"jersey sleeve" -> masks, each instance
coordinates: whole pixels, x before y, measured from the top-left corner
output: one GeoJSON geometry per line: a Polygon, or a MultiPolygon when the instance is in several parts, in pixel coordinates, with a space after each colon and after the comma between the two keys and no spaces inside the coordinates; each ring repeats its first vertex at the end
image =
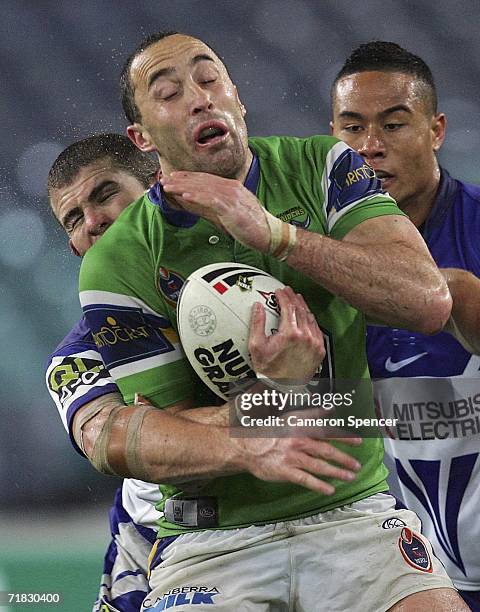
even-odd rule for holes
{"type": "Polygon", "coordinates": [[[342,141],[336,141],[327,152],[321,179],[321,184],[324,197],[323,211],[325,216],[328,235],[337,239],[341,239],[354,227],[366,219],[386,215],[404,215],[397,205],[394,199],[382,190],[380,180],[376,178],[374,171],[361,156],[342,141]]]}
{"type": "Polygon", "coordinates": [[[80,301],[96,346],[105,364],[120,390],[126,403],[133,403],[135,393],[140,393],[156,406],[163,408],[193,396],[194,375],[181,347],[177,333],[168,317],[165,306],[156,289],[153,257],[146,243],[139,240],[129,241],[128,232],[123,231],[124,241],[105,241],[106,235],[89,250],[83,261],[80,274],[80,301]]]}
{"type": "Polygon", "coordinates": [[[110,393],[118,392],[118,388],[103,363],[100,354],[95,348],[85,343],[66,346],[51,355],[48,361],[46,371],[46,382],[47,388],[59,412],[63,424],[69,435],[72,444],[77,451],[83,456],[82,452],[74,440],[72,427],[74,416],[80,408],[89,402],[97,398],[110,393]]]}

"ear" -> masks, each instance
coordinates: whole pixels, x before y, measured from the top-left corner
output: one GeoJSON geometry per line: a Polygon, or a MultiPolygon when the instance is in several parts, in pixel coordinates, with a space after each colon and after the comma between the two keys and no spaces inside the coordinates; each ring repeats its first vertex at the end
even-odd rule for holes
{"type": "Polygon", "coordinates": [[[445,114],[441,113],[432,118],[432,146],[434,151],[438,152],[444,142],[446,131],[447,122],[445,114]]]}
{"type": "Polygon", "coordinates": [[[81,257],[81,255],[72,242],[72,240],[69,240],[69,247],[72,253],[77,256],[80,257],[81,257]]]}
{"type": "Polygon", "coordinates": [[[140,123],[135,123],[127,127],[127,134],[129,138],[137,148],[138,148],[143,152],[149,152],[156,151],[156,147],[153,142],[148,132],[140,123]]]}
{"type": "Polygon", "coordinates": [[[330,135],[333,135],[334,133],[334,123],[332,119],[329,123],[330,131],[330,135]]]}
{"type": "Polygon", "coordinates": [[[242,115],[244,118],[247,113],[246,107],[243,104],[239,96],[238,91],[236,86],[234,84],[233,88],[234,86],[236,100],[241,110],[242,115]]]}

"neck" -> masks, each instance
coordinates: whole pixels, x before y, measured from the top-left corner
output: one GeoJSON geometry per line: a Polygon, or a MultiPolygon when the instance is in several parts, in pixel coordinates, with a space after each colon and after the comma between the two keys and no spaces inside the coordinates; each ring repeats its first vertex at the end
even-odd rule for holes
{"type": "Polygon", "coordinates": [[[433,176],[433,180],[429,182],[421,192],[417,192],[400,203],[399,204],[400,209],[407,214],[412,222],[417,227],[421,226],[428,216],[433,207],[438,189],[440,178],[440,169],[437,167],[433,176]]]}
{"type": "MultiPolygon", "coordinates": [[[[250,149],[248,147],[245,162],[240,170],[233,176],[224,178],[229,178],[237,180],[243,184],[245,181],[251,166],[253,159],[253,155],[250,149]]],[[[173,209],[180,210],[184,210],[181,204],[177,202],[175,196],[169,194],[167,195],[164,191],[164,196],[169,206],[173,209]]]]}
{"type": "Polygon", "coordinates": [[[241,170],[235,178],[243,184],[245,181],[251,166],[253,159],[253,155],[250,149],[251,148],[247,148],[247,152],[245,162],[242,169],[241,170]]]}

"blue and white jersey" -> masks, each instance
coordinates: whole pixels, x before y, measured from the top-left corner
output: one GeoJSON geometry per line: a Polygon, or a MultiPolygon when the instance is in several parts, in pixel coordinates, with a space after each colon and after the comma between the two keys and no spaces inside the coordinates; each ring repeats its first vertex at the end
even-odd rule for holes
{"type": "MultiPolygon", "coordinates": [[[[398,419],[397,425],[388,429],[384,447],[396,465],[397,473],[391,475],[393,489],[400,490],[404,502],[421,517],[424,531],[457,587],[466,590],[480,590],[480,522],[478,518],[478,492],[480,485],[480,357],[471,355],[450,335],[445,333],[429,336],[398,329],[370,326],[367,335],[367,351],[370,370],[375,386],[377,408],[386,416],[398,419]]],[[[421,231],[432,255],[440,268],[462,268],[480,277],[480,187],[465,184],[452,178],[443,170],[434,206],[421,231]]]]}
{"type": "Polygon", "coordinates": [[[47,388],[60,414],[63,424],[69,435],[74,448],[83,456],[73,437],[72,426],[74,417],[79,408],[89,402],[103,395],[114,392],[119,392],[117,386],[104,365],[100,354],[96,346],[89,327],[84,316],[80,321],[74,326],[48,359],[46,370],[46,382],[47,388]]]}
{"type": "MultiPolygon", "coordinates": [[[[103,395],[120,391],[104,365],[84,316],[72,329],[57,347],[48,360],[46,370],[46,382],[48,390],[57,407],[66,430],[75,449],[84,456],[74,439],[72,426],[75,413],[87,403],[103,395]]],[[[122,507],[128,512],[134,523],[150,529],[155,529],[159,514],[155,507],[161,498],[158,485],[135,479],[125,479],[122,488],[122,507]]]]}

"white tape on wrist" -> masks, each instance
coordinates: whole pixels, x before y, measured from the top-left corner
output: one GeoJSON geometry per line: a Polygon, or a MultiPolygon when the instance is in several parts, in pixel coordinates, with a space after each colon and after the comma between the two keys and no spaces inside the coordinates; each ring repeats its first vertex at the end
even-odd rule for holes
{"type": "Polygon", "coordinates": [[[295,247],[297,239],[296,234],[296,226],[284,222],[274,216],[265,209],[263,209],[265,217],[270,229],[270,236],[269,253],[280,261],[285,261],[292,250],[295,247]]]}
{"type": "Polygon", "coordinates": [[[261,373],[256,372],[256,375],[259,380],[268,386],[280,392],[285,394],[290,393],[294,394],[299,393],[304,393],[311,394],[308,388],[307,384],[299,385],[283,384],[269,378],[261,373]]]}

